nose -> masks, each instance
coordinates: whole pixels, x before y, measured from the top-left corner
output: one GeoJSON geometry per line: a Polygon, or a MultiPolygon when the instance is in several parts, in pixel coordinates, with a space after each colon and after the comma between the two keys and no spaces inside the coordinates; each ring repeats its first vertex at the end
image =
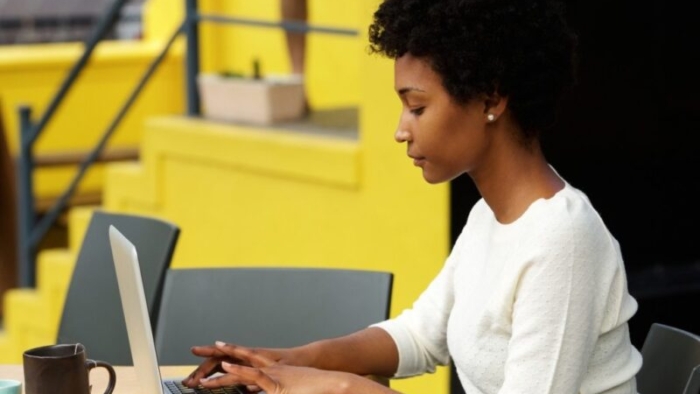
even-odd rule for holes
{"type": "Polygon", "coordinates": [[[407,130],[399,128],[395,133],[395,141],[399,143],[408,142],[410,139],[410,134],[407,130]]]}
{"type": "Polygon", "coordinates": [[[396,142],[400,143],[407,142],[411,141],[412,136],[409,130],[408,123],[405,118],[405,110],[401,115],[397,129],[394,136],[396,142]]]}

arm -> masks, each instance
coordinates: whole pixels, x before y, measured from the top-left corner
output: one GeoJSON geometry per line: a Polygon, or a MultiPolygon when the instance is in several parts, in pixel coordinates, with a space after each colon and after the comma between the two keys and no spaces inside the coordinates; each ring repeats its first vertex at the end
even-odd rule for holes
{"type": "Polygon", "coordinates": [[[222,363],[223,370],[227,374],[200,381],[202,386],[208,388],[215,388],[231,385],[245,385],[251,388],[262,389],[268,394],[351,394],[355,393],[378,394],[397,394],[394,390],[370,380],[348,372],[326,371],[314,368],[293,366],[281,364],[270,359],[255,350],[221,343],[217,343],[217,348],[231,358],[238,360],[243,364],[222,363]]]}
{"type": "Polygon", "coordinates": [[[294,349],[296,361],[293,365],[308,366],[321,369],[347,372],[362,375],[394,376],[398,365],[398,352],[395,342],[385,330],[375,327],[371,327],[352,334],[338,338],[319,341],[294,349]]]}
{"type": "MultiPolygon", "coordinates": [[[[397,322],[387,321],[384,328],[370,327],[346,336],[318,341],[302,346],[286,349],[274,349],[264,348],[248,349],[279,364],[345,372],[362,375],[389,376],[408,376],[430,371],[439,363],[446,364],[448,356],[445,339],[446,323],[452,303],[451,278],[452,265],[449,258],[446,266],[414,305],[414,309],[404,312],[397,322]],[[397,337],[403,346],[405,355],[404,371],[399,371],[400,363],[400,351],[397,345],[397,337]],[[443,307],[437,308],[437,303],[443,307]]],[[[244,361],[233,357],[229,353],[223,352],[218,342],[216,346],[196,346],[192,348],[193,354],[206,359],[182,383],[190,387],[196,387],[200,380],[217,372],[224,372],[222,362],[251,366],[244,361]]]]}
{"type": "Polygon", "coordinates": [[[303,346],[286,349],[248,348],[217,342],[216,346],[197,346],[192,348],[192,352],[196,355],[207,359],[182,383],[190,387],[196,386],[200,380],[217,372],[224,372],[221,366],[222,362],[239,363],[250,366],[246,361],[232,356],[241,352],[246,351],[271,361],[277,364],[346,372],[362,375],[393,376],[398,364],[398,355],[395,343],[389,335],[382,329],[371,327],[343,337],[313,342],[303,346]],[[227,349],[244,349],[235,351],[223,351],[227,349]]]}
{"type": "Polygon", "coordinates": [[[268,394],[277,394],[281,393],[290,394],[353,394],[357,393],[370,394],[399,394],[395,390],[354,374],[331,371],[326,371],[310,368],[279,365],[263,368],[251,368],[233,364],[224,364],[224,370],[232,376],[236,376],[239,381],[249,387],[258,387],[268,394]]]}
{"type": "Polygon", "coordinates": [[[453,271],[460,251],[457,246],[441,271],[413,305],[412,309],[407,310],[395,319],[389,320],[347,336],[334,339],[318,341],[296,349],[297,356],[301,355],[293,365],[304,365],[322,369],[349,372],[362,375],[395,376],[401,377],[421,374],[434,371],[436,365],[443,365],[450,361],[446,341],[446,333],[447,323],[453,303],[453,271]]]}
{"type": "MultiPolygon", "coordinates": [[[[305,70],[306,34],[286,31],[285,33],[288,51],[293,73],[303,75],[305,70]]],[[[281,0],[281,17],[285,21],[307,22],[307,4],[306,0],[281,0]]]]}
{"type": "Polygon", "coordinates": [[[512,312],[512,333],[508,347],[508,355],[505,366],[505,381],[499,393],[531,392],[546,393],[570,393],[579,392],[583,381],[589,371],[592,355],[601,334],[612,282],[619,267],[613,243],[602,234],[608,234],[604,229],[578,225],[571,227],[566,224],[552,227],[548,234],[543,234],[529,264],[521,274],[512,312]]]}
{"type": "MultiPolygon", "coordinates": [[[[257,348],[252,350],[280,364],[308,367],[365,375],[386,376],[409,376],[433,370],[436,364],[445,364],[449,359],[445,337],[447,321],[453,303],[452,278],[457,253],[453,252],[440,273],[416,302],[413,309],[404,312],[395,322],[387,321],[381,327],[371,327],[343,337],[318,341],[298,347],[286,349],[257,348]],[[404,367],[401,371],[401,347],[403,348],[404,358],[404,367]],[[401,342],[401,346],[397,346],[397,339],[401,342]]],[[[247,365],[239,360],[231,357],[214,346],[197,346],[192,348],[192,353],[206,359],[183,383],[191,387],[195,386],[199,380],[218,372],[224,372],[220,363],[225,362],[247,365]]]]}

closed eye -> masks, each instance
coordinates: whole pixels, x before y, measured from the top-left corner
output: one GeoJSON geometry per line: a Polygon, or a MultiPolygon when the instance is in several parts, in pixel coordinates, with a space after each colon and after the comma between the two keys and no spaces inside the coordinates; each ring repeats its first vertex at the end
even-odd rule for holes
{"type": "Polygon", "coordinates": [[[419,108],[412,109],[411,108],[410,113],[416,116],[419,116],[423,114],[425,107],[417,107],[419,108]]]}

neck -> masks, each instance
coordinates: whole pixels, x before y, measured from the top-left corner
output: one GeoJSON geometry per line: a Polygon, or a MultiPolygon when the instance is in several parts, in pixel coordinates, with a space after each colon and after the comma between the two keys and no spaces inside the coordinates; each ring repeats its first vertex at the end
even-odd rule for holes
{"type": "Polygon", "coordinates": [[[546,199],[550,198],[564,187],[564,182],[548,164],[542,152],[538,141],[534,141],[528,146],[510,137],[493,144],[494,150],[487,155],[484,165],[470,173],[481,195],[494,213],[497,220],[503,224],[511,223],[518,219],[528,208],[535,201],[542,198],[546,199]]]}

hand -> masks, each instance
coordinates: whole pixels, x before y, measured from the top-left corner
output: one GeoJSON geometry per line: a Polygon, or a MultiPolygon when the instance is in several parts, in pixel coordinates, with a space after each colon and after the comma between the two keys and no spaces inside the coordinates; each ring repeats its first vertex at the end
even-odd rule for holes
{"type": "Polygon", "coordinates": [[[206,358],[186,379],[181,382],[186,386],[194,388],[200,384],[200,380],[218,372],[223,373],[224,371],[221,366],[221,362],[250,365],[243,360],[230,356],[220,348],[224,346],[229,346],[247,350],[252,352],[256,352],[264,356],[265,358],[277,363],[286,364],[292,362],[291,351],[287,349],[253,349],[231,345],[227,345],[222,342],[217,342],[215,346],[194,346],[191,350],[194,355],[206,358]]]}
{"type": "Polygon", "coordinates": [[[203,387],[212,388],[235,384],[244,384],[250,391],[264,390],[266,394],[328,394],[348,392],[352,380],[358,378],[358,376],[342,372],[328,371],[307,367],[301,367],[278,364],[260,368],[231,364],[224,362],[222,365],[227,374],[202,383],[203,387]],[[214,379],[221,380],[217,383],[214,379]]]}
{"type": "Polygon", "coordinates": [[[226,374],[224,375],[202,380],[197,382],[206,388],[215,388],[234,385],[245,385],[250,389],[257,390],[262,389],[268,394],[293,394],[297,393],[312,394],[326,394],[336,392],[342,392],[356,376],[348,373],[321,370],[313,368],[285,365],[274,360],[258,350],[232,345],[217,343],[216,349],[227,359],[239,361],[235,364],[224,361],[220,365],[226,374]]]}

